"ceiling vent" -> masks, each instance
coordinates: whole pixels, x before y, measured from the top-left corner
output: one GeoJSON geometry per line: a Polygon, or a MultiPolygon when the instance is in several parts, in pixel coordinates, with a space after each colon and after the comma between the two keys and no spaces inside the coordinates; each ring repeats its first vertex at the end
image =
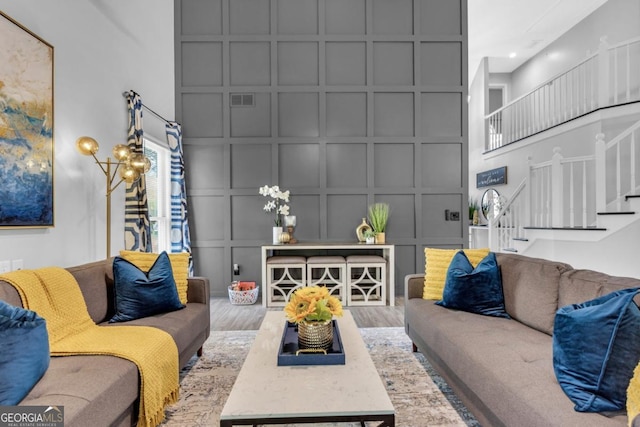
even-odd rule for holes
{"type": "Polygon", "coordinates": [[[242,93],[244,94],[236,93],[232,93],[230,96],[230,103],[231,107],[251,107],[255,106],[255,94],[251,93],[242,93]]]}

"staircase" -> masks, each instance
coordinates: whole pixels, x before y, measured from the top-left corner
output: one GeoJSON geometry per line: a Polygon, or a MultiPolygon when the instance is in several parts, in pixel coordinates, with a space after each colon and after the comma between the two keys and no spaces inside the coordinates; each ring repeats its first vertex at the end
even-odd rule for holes
{"type": "MultiPolygon", "coordinates": [[[[640,121],[637,121],[606,142],[601,126],[594,129],[594,142],[587,142],[592,148],[580,144],[580,157],[565,157],[560,146],[548,153],[548,160],[534,164],[531,157],[520,156],[516,164],[509,163],[510,167],[523,167],[517,175],[524,177],[516,189],[503,201],[500,212],[488,225],[488,240],[491,250],[499,252],[513,252],[567,262],[578,268],[590,268],[618,275],[640,276],[640,262],[636,261],[640,240],[640,179],[636,171],[640,166],[640,121]]],[[[578,122],[603,123],[604,117],[611,118],[615,111],[632,108],[637,112],[640,100],[640,37],[612,45],[602,36],[598,50],[570,68],[509,103],[485,118],[484,159],[493,159],[543,140],[554,146],[550,141],[578,122]]],[[[539,146],[537,157],[544,159],[543,146],[539,146]]]]}
{"type": "MultiPolygon", "coordinates": [[[[592,268],[593,260],[587,262],[585,255],[593,254],[610,266],[612,257],[620,257],[620,250],[633,240],[640,242],[640,179],[635,171],[640,161],[640,121],[638,121],[606,143],[603,134],[596,135],[593,155],[568,158],[563,157],[560,147],[555,148],[550,160],[536,164],[529,162],[528,173],[517,188],[506,200],[497,216],[488,223],[489,247],[495,252],[514,252],[553,259],[557,252],[563,254],[555,257],[578,267],[585,260],[584,268],[592,268]],[[570,262],[572,253],[576,255],[577,261],[570,262]]],[[[640,276],[640,263],[635,262],[633,266],[624,266],[628,275],[640,276]]],[[[615,273],[620,274],[619,267],[615,273]]]]}

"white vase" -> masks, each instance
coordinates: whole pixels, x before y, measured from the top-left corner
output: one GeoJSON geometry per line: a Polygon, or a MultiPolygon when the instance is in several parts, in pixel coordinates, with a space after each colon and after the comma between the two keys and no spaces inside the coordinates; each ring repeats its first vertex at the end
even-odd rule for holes
{"type": "Polygon", "coordinates": [[[275,244],[280,244],[279,237],[280,239],[280,235],[283,231],[283,228],[281,227],[273,227],[272,232],[272,243],[275,244]]]}

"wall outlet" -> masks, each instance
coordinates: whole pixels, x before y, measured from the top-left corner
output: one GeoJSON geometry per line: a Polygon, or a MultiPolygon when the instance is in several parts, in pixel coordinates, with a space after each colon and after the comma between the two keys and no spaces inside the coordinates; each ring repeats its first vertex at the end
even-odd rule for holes
{"type": "Polygon", "coordinates": [[[240,273],[240,268],[239,264],[233,264],[233,274],[234,276],[238,276],[240,273]]]}
{"type": "Polygon", "coordinates": [[[445,210],[445,221],[449,221],[450,219],[450,210],[446,209],[448,210],[445,210]]]}
{"type": "Polygon", "coordinates": [[[453,211],[449,213],[449,219],[452,221],[459,221],[460,219],[460,212],[456,211],[453,211]]]}
{"type": "Polygon", "coordinates": [[[21,270],[24,268],[24,264],[22,259],[18,259],[16,260],[12,260],[11,263],[11,271],[21,270]]]}
{"type": "Polygon", "coordinates": [[[8,260],[2,260],[4,261],[0,261],[0,273],[6,273],[11,271],[11,262],[8,260]]]}

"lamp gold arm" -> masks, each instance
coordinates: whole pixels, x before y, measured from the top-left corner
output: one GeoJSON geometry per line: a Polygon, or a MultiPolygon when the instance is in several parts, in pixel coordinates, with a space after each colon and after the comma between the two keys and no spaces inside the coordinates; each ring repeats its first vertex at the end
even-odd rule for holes
{"type": "Polygon", "coordinates": [[[116,160],[114,161],[109,157],[104,161],[100,161],[96,155],[99,149],[99,145],[97,141],[90,137],[83,136],[77,139],[76,144],[77,149],[82,155],[92,156],[104,174],[106,179],[106,258],[111,257],[111,195],[116,188],[124,181],[131,183],[137,181],[141,175],[148,171],[149,159],[145,156],[141,154],[134,155],[126,145],[118,144],[113,149],[113,153],[116,160]],[[136,159],[136,164],[132,165],[131,159],[136,159]],[[116,180],[117,176],[121,179],[116,180]]]}

